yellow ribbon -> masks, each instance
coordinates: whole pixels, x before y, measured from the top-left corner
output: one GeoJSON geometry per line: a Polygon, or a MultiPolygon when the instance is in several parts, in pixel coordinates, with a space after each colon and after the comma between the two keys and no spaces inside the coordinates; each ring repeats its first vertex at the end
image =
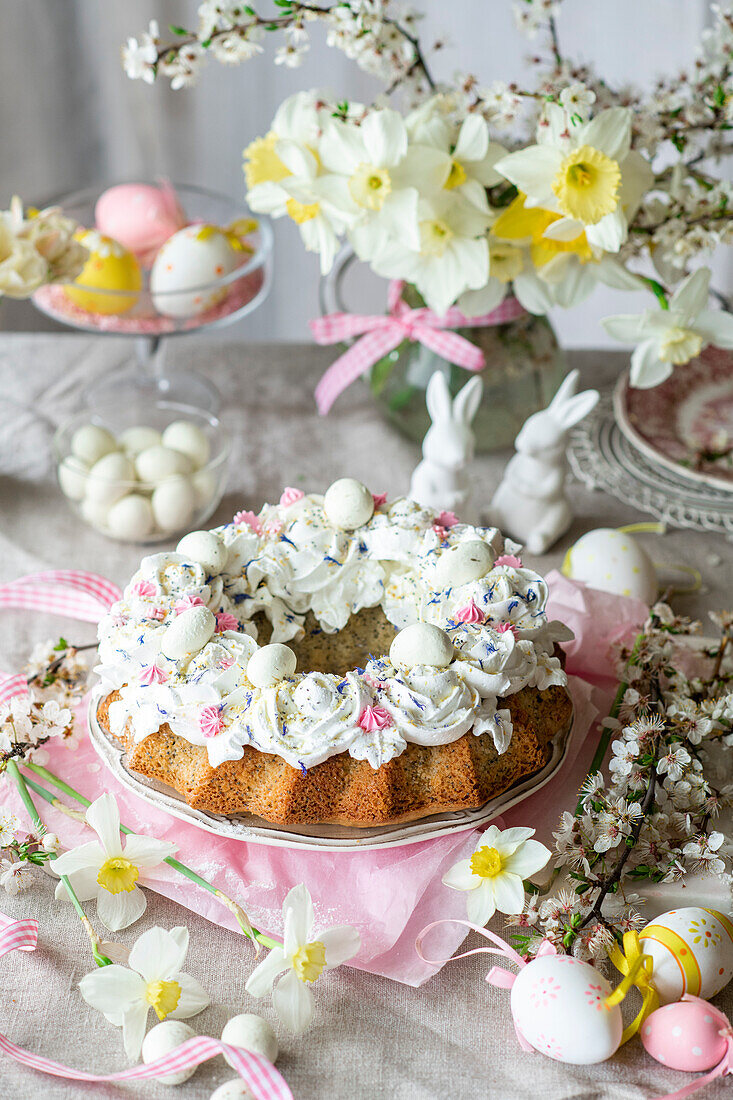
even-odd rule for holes
{"type": "Polygon", "coordinates": [[[640,1028],[643,1022],[659,1005],[659,997],[656,989],[652,982],[653,960],[651,956],[643,953],[639,934],[635,931],[629,931],[623,935],[623,952],[617,943],[609,951],[609,956],[613,964],[624,976],[617,988],[606,998],[606,1003],[609,1007],[620,1004],[633,984],[642,995],[642,1006],[634,1020],[624,1029],[620,1045],[626,1043],[640,1028]]]}

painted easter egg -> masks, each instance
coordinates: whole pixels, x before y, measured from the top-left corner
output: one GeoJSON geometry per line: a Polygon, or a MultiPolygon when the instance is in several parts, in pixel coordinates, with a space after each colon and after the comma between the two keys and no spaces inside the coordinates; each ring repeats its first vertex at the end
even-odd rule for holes
{"type": "Polygon", "coordinates": [[[652,981],[657,990],[662,1004],[677,1001],[686,993],[706,999],[711,998],[733,978],[733,924],[730,918],[715,910],[696,907],[686,907],[673,910],[658,917],[643,928],[639,935],[644,953],[651,956],[653,961],[652,981]]]}
{"type": "Polygon", "coordinates": [[[174,190],[170,184],[153,185],[149,184],[131,183],[113,186],[102,193],[95,206],[95,223],[100,232],[115,239],[132,252],[144,255],[158,250],[165,241],[187,223],[174,190]]]}
{"type": "Polygon", "coordinates": [[[191,317],[216,305],[226,294],[228,288],[215,285],[240,264],[243,256],[242,245],[235,236],[216,226],[204,224],[189,226],[176,232],[161,248],[156,257],[151,271],[150,284],[153,303],[161,314],[177,318],[191,317]]]}
{"type": "Polygon", "coordinates": [[[562,570],[566,576],[583,582],[593,588],[619,595],[635,597],[650,605],[655,602],[658,589],[656,570],[649,556],[642,546],[629,534],[611,528],[601,528],[585,533],[568,552],[562,570]]]}
{"type": "Polygon", "coordinates": [[[659,1062],[667,1067],[688,1072],[705,1071],[717,1065],[722,1059],[727,1047],[727,1039],[719,1032],[729,1024],[724,1014],[704,1001],[697,998],[663,1006],[650,1014],[643,1024],[640,1032],[642,1044],[647,1052],[659,1062]]]}
{"type": "Polygon", "coordinates": [[[63,287],[66,296],[80,308],[90,312],[105,314],[121,314],[131,309],[137,301],[142,284],[142,277],[139,265],[134,255],[115,240],[94,230],[80,230],[74,235],[89,251],[90,255],[75,283],[63,287]]]}
{"type": "Polygon", "coordinates": [[[623,1029],[621,1010],[618,1005],[608,1006],[605,1000],[612,992],[610,984],[596,969],[584,962],[565,955],[544,955],[533,959],[518,975],[511,989],[511,1010],[517,1027],[526,1040],[538,1051],[560,1062],[582,1065],[598,1063],[611,1057],[620,1045],[623,1029]]]}

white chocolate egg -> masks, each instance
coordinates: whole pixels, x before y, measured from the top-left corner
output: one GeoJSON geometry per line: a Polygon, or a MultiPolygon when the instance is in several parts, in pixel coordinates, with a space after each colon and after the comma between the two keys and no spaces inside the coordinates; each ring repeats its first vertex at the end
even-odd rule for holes
{"type": "Polygon", "coordinates": [[[161,433],[155,429],[144,425],[129,427],[118,436],[118,443],[127,454],[133,457],[150,448],[161,444],[162,440],[161,433]]]}
{"type": "Polygon", "coordinates": [[[217,226],[196,224],[185,227],[169,238],[158,252],[151,271],[150,284],[153,303],[160,313],[175,318],[190,317],[205,311],[219,302],[227,294],[228,285],[223,287],[215,285],[240,264],[243,257],[241,242],[217,226]]]}
{"type": "MultiPolygon", "coordinates": [[[[165,1020],[153,1027],[143,1039],[141,1054],[143,1063],[150,1063],[170,1053],[187,1040],[195,1036],[195,1031],[185,1022],[178,1020],[165,1020]]],[[[195,1072],[197,1067],[193,1066],[184,1070],[168,1074],[164,1074],[154,1079],[161,1083],[169,1085],[179,1085],[188,1080],[195,1072]]]]}
{"type": "Polygon", "coordinates": [[[367,523],[374,513],[374,502],[372,494],[364,484],[352,478],[341,478],[333,483],[326,492],[324,498],[324,511],[330,523],[344,530],[353,530],[367,523]]]}
{"type": "Polygon", "coordinates": [[[176,548],[176,552],[201,564],[210,574],[219,574],[226,564],[228,553],[220,537],[212,532],[206,531],[193,531],[184,536],[179,542],[176,548]]]}
{"type": "Polygon", "coordinates": [[[397,667],[408,669],[420,664],[446,668],[451,663],[454,654],[453,643],[446,632],[433,624],[423,623],[415,623],[404,628],[395,635],[390,647],[389,656],[392,663],[397,667]]]}
{"type": "Polygon", "coordinates": [[[434,575],[435,584],[440,588],[457,587],[483,577],[493,566],[495,559],[493,548],[487,543],[481,540],[467,540],[452,547],[441,554],[436,564],[434,575]]]}
{"type": "Polygon", "coordinates": [[[155,444],[139,453],[135,460],[135,468],[141,481],[151,485],[155,485],[174,475],[185,475],[190,473],[192,468],[190,460],[188,456],[161,444],[155,444]]]}
{"type": "MultiPolygon", "coordinates": [[[[271,1025],[263,1018],[255,1014],[245,1013],[233,1017],[225,1024],[221,1037],[223,1042],[259,1054],[273,1064],[277,1061],[279,1050],[277,1039],[271,1025]]],[[[225,1054],[225,1060],[231,1065],[229,1058],[225,1054]]]]}
{"type": "Polygon", "coordinates": [[[697,907],[684,907],[662,914],[644,927],[639,934],[644,953],[653,958],[652,980],[658,992],[662,1004],[677,1002],[685,992],[708,1000],[726,986],[733,976],[733,923],[730,918],[715,910],[697,907]]]}
{"type": "Polygon", "coordinates": [[[189,457],[193,468],[197,469],[203,466],[208,462],[210,455],[210,445],[207,436],[197,425],[185,420],[172,422],[163,432],[162,441],[164,445],[189,457]]]}
{"type": "Polygon", "coordinates": [[[567,553],[562,569],[566,576],[585,583],[590,587],[620,595],[635,597],[650,606],[656,601],[658,589],[657,575],[653,562],[643,547],[629,534],[611,528],[601,528],[588,532],[582,536],[567,553]]]}
{"type": "Polygon", "coordinates": [[[145,538],[153,532],[155,523],[150,501],[145,497],[136,493],[130,493],[113,504],[108,513],[106,523],[111,534],[124,541],[137,541],[145,538]]]}
{"type": "Polygon", "coordinates": [[[254,652],[249,660],[246,670],[247,677],[254,686],[261,688],[270,687],[295,673],[297,664],[296,655],[290,647],[281,643],[272,643],[261,647],[254,652]]]}
{"type": "Polygon", "coordinates": [[[207,643],[215,633],[216,619],[208,607],[198,605],[184,610],[173,619],[166,628],[161,647],[163,655],[173,660],[180,660],[199,652],[207,643]]]}
{"type": "Polygon", "coordinates": [[[196,498],[196,505],[197,509],[203,509],[208,507],[213,501],[217,493],[218,486],[215,474],[211,470],[206,469],[196,471],[191,478],[196,498]]]}
{"type": "Polygon", "coordinates": [[[70,448],[73,455],[80,459],[90,467],[106,455],[118,449],[117,442],[113,434],[106,429],[97,425],[89,423],[82,426],[75,431],[71,439],[70,448]]]}
{"type": "Polygon", "coordinates": [[[129,492],[136,479],[134,466],[130,459],[121,452],[111,452],[100,459],[90,468],[86,488],[86,498],[96,502],[106,502],[109,506],[129,492]]]}
{"type": "Polygon", "coordinates": [[[59,483],[63,493],[69,500],[80,501],[85,495],[89,465],[73,454],[64,458],[59,464],[57,471],[59,483]]]}
{"type": "Polygon", "coordinates": [[[611,1057],[619,1047],[623,1030],[621,1008],[617,1005],[609,1007],[604,1000],[612,991],[610,984],[594,967],[570,956],[547,954],[533,959],[518,974],[511,989],[511,1011],[518,1030],[535,1049],[549,1057],[568,1064],[583,1065],[599,1063],[611,1057]]]}
{"type": "Polygon", "coordinates": [[[248,1088],[242,1078],[237,1077],[220,1085],[211,1095],[210,1100],[254,1100],[254,1096],[248,1088]]]}
{"type": "Polygon", "coordinates": [[[195,493],[190,480],[183,476],[174,476],[168,478],[157,485],[152,496],[152,508],[157,526],[163,531],[178,531],[189,526],[195,512],[195,493]]]}

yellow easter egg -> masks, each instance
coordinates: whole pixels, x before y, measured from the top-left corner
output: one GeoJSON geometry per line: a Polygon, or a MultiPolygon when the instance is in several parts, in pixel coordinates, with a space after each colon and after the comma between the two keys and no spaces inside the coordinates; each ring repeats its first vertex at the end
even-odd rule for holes
{"type": "Polygon", "coordinates": [[[658,992],[662,1004],[676,1002],[686,993],[705,999],[711,998],[733,978],[733,924],[730,918],[715,910],[692,906],[676,909],[661,915],[643,928],[639,935],[644,953],[651,956],[653,961],[652,981],[658,992]]]}
{"type": "Polygon", "coordinates": [[[104,236],[95,230],[80,230],[74,235],[89,251],[90,255],[83,269],[73,284],[64,287],[67,297],[83,310],[104,314],[119,314],[127,312],[135,305],[142,285],[142,277],[139,265],[134,255],[112,238],[104,236]],[[95,289],[105,293],[94,293],[95,289]]]}

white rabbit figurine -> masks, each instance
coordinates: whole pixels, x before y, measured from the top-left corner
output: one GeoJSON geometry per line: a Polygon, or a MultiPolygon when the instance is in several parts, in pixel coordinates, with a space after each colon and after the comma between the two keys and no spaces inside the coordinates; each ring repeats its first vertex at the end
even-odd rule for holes
{"type": "Polygon", "coordinates": [[[471,522],[470,507],[471,488],[466,468],[474,454],[474,435],[470,426],[480,403],[483,387],[481,379],[474,376],[452,400],[446,378],[442,371],[436,370],[430,378],[426,392],[426,402],[432,423],[424,438],[422,448],[423,458],[414,471],[411,478],[410,497],[421,504],[439,511],[453,511],[463,522],[471,522]]]}
{"type": "Polygon", "coordinates": [[[548,407],[530,416],[523,425],[515,440],[516,453],[508,463],[490,506],[490,522],[515,539],[523,543],[531,554],[542,554],[564,534],[571,524],[573,514],[565,492],[565,484],[568,467],[565,452],[567,431],[590,413],[599,399],[598,391],[591,389],[575,395],[579,371],[574,369],[563,381],[548,407]]]}

